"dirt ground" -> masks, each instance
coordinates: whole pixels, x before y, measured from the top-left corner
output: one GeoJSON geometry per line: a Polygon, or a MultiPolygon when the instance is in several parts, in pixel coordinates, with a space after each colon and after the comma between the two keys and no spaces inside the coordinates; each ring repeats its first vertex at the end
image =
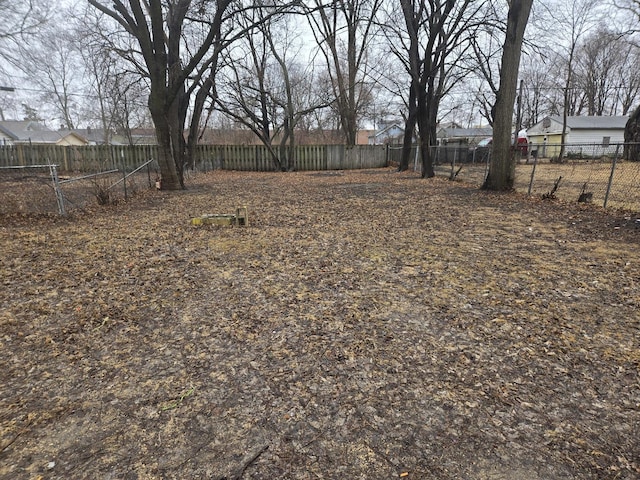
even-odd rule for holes
{"type": "Polygon", "coordinates": [[[75,214],[71,218],[0,216],[0,478],[5,479],[511,479],[640,479],[640,226],[636,215],[604,211],[592,205],[570,205],[512,194],[489,194],[461,183],[384,169],[356,172],[255,173],[215,172],[194,177],[184,193],[146,192],[128,202],[75,214]],[[191,227],[189,218],[205,213],[232,213],[239,204],[249,206],[249,227],[191,227]]]}

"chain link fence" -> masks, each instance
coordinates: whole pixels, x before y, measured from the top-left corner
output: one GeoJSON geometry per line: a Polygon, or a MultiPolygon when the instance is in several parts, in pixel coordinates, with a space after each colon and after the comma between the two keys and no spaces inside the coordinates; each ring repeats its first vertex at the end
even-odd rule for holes
{"type": "MultiPolygon", "coordinates": [[[[517,191],[540,197],[555,198],[568,202],[590,203],[607,208],[616,208],[640,213],[640,162],[634,162],[623,159],[624,144],[565,144],[561,162],[559,155],[561,145],[549,144],[539,145],[531,144],[528,148],[516,150],[516,173],[514,186],[517,191]]],[[[490,146],[476,148],[464,146],[437,146],[432,148],[436,176],[462,181],[479,186],[483,184],[489,169],[492,153],[490,146]]],[[[411,153],[410,168],[417,172],[421,172],[422,164],[414,146],[411,153]]],[[[401,147],[390,147],[390,161],[399,163],[401,147]]]]}
{"type": "Polygon", "coordinates": [[[104,170],[89,174],[75,175],[59,171],[57,165],[0,166],[0,215],[23,214],[59,214],[64,215],[75,210],[84,209],[92,205],[104,205],[127,200],[141,190],[155,187],[158,168],[155,160],[150,160],[135,168],[127,168],[104,170]]]}
{"type": "MultiPolygon", "coordinates": [[[[521,160],[516,168],[515,188],[528,194],[548,198],[557,198],[567,202],[590,203],[606,208],[612,208],[640,212],[640,162],[634,162],[623,159],[624,144],[599,145],[577,144],[566,144],[564,148],[565,154],[561,157],[554,155],[539,156],[540,150],[533,149],[531,157],[521,160]]],[[[546,147],[556,153],[560,151],[560,145],[551,145],[546,147]]]]}

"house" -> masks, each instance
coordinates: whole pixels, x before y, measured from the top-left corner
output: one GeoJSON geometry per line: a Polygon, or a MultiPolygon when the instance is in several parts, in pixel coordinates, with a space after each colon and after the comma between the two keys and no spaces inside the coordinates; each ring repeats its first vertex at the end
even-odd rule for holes
{"type": "Polygon", "coordinates": [[[82,129],[75,129],[71,131],[86,139],[89,145],[128,145],[128,140],[122,135],[116,134],[108,130],[101,128],[94,128],[89,127],[82,129]]]}
{"type": "Polygon", "coordinates": [[[375,134],[375,130],[367,129],[357,130],[356,144],[359,145],[368,145],[369,143],[369,137],[370,137],[375,134]]]}
{"type": "Polygon", "coordinates": [[[492,136],[492,127],[462,128],[453,126],[455,127],[443,127],[439,129],[436,134],[438,145],[474,146],[476,146],[480,141],[492,136]]]}
{"type": "Polygon", "coordinates": [[[382,123],[380,129],[374,132],[368,136],[368,144],[371,145],[394,144],[398,144],[402,143],[404,132],[404,127],[399,123],[392,123],[386,124],[382,123]]]}
{"type": "MultiPolygon", "coordinates": [[[[608,148],[610,144],[624,143],[624,131],[628,116],[568,116],[565,140],[565,152],[581,152],[586,147],[600,146],[604,149],[608,148]]],[[[553,157],[558,155],[562,141],[562,130],[563,122],[561,116],[548,116],[527,130],[527,136],[532,150],[537,150],[540,157],[553,157]]]]}
{"type": "Polygon", "coordinates": [[[57,145],[68,146],[72,145],[77,146],[87,145],[88,141],[85,137],[71,130],[51,130],[47,127],[35,121],[26,120],[24,121],[0,121],[0,143],[4,145],[57,145]]]}

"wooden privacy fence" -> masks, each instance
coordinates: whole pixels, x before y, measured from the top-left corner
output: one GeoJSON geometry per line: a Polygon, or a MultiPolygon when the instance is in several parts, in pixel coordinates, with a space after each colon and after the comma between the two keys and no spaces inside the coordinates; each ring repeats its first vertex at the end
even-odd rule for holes
{"type": "MultiPolygon", "coordinates": [[[[154,145],[121,146],[115,145],[73,146],[38,145],[0,145],[0,166],[57,165],[60,171],[73,172],[93,172],[111,169],[119,169],[130,170],[149,160],[158,158],[158,147],[154,145]]],[[[300,171],[376,168],[388,166],[388,148],[383,145],[360,145],[356,146],[334,145],[295,146],[295,158],[292,169],[300,171]]],[[[197,145],[194,157],[194,168],[200,170],[211,170],[216,169],[254,171],[275,171],[275,165],[266,147],[259,145],[197,145]]]]}
{"type": "Polygon", "coordinates": [[[157,147],[152,145],[128,146],[107,145],[91,146],[26,145],[5,145],[0,147],[0,166],[20,166],[43,165],[49,164],[58,166],[59,171],[76,172],[92,172],[113,169],[132,169],[153,158],[157,158],[157,147]]]}

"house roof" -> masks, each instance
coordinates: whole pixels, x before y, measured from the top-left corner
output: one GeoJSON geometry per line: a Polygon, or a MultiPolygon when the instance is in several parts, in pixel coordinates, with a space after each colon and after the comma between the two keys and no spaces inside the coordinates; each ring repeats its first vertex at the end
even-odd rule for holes
{"type": "MultiPolygon", "coordinates": [[[[586,129],[624,129],[628,120],[628,116],[569,116],[567,119],[567,126],[571,129],[575,130],[586,129]]],[[[550,116],[549,118],[562,126],[562,117],[558,116],[550,116]]]]}
{"type": "Polygon", "coordinates": [[[56,131],[48,129],[46,126],[34,121],[28,120],[22,121],[11,120],[7,121],[0,121],[0,130],[13,140],[16,143],[38,143],[36,144],[50,143],[54,144],[59,142],[70,135],[77,137],[81,141],[85,143],[88,141],[84,136],[69,130],[60,130],[56,131]]]}
{"type": "Polygon", "coordinates": [[[394,129],[398,132],[404,132],[404,128],[398,123],[392,123],[379,130],[373,132],[369,136],[369,138],[380,137],[388,136],[392,133],[394,129]]]}
{"type": "Polygon", "coordinates": [[[48,130],[44,126],[33,121],[21,121],[10,120],[6,121],[0,121],[0,130],[9,137],[15,140],[19,140],[23,138],[30,138],[27,136],[33,132],[38,132],[44,130],[48,130]]]}
{"type": "Polygon", "coordinates": [[[56,144],[65,138],[72,136],[77,137],[82,143],[88,143],[85,138],[78,134],[67,130],[68,131],[49,131],[35,132],[27,138],[22,138],[14,140],[15,143],[24,143],[47,144],[56,144]]]}
{"type": "Polygon", "coordinates": [[[102,128],[86,128],[82,129],[75,129],[70,131],[84,139],[89,142],[95,144],[105,144],[105,138],[107,138],[111,144],[120,144],[121,142],[118,136],[112,132],[106,130],[102,128]]]}
{"type": "Polygon", "coordinates": [[[442,138],[460,138],[483,137],[488,137],[492,136],[492,127],[470,128],[453,128],[443,128],[439,130],[439,136],[442,138]]]}

